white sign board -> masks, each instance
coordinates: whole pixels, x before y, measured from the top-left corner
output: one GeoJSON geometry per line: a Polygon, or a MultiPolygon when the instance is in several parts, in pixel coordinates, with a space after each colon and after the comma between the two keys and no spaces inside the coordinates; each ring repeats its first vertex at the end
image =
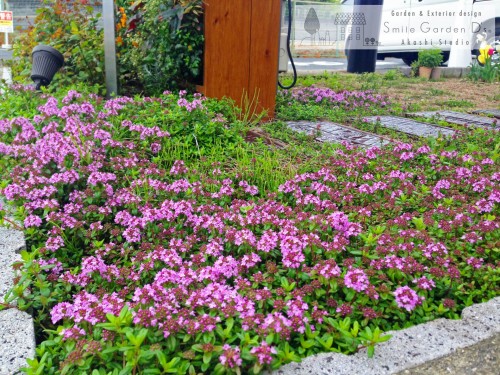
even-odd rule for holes
{"type": "Polygon", "coordinates": [[[470,63],[470,51],[474,48],[478,35],[486,34],[488,39],[495,38],[495,20],[500,14],[500,1],[444,0],[385,0],[383,5],[366,5],[354,7],[354,0],[346,0],[339,4],[329,4],[310,1],[302,1],[294,9],[294,26],[293,41],[295,52],[301,50],[344,50],[347,43],[351,49],[372,49],[377,46],[379,53],[415,52],[421,49],[436,47],[444,51],[450,51],[453,47],[466,51],[470,63]],[[382,16],[380,30],[378,22],[373,15],[381,12],[382,16]]]}
{"type": "Polygon", "coordinates": [[[9,11],[0,11],[0,33],[13,33],[14,31],[13,18],[13,12],[9,11]]]}

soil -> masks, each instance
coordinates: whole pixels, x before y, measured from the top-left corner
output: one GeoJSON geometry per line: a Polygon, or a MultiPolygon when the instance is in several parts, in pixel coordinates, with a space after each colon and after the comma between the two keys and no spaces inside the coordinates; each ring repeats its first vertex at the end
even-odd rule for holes
{"type": "Polygon", "coordinates": [[[409,105],[410,104],[417,105],[420,110],[433,110],[444,109],[462,111],[470,111],[476,109],[500,109],[500,86],[497,82],[492,84],[479,82],[475,82],[465,79],[454,79],[448,78],[437,81],[419,81],[395,83],[394,85],[381,87],[379,92],[388,95],[392,102],[409,105]]]}
{"type": "Polygon", "coordinates": [[[248,130],[245,136],[245,141],[249,143],[257,142],[257,138],[262,140],[264,144],[278,148],[284,148],[288,145],[286,143],[280,140],[272,138],[262,129],[258,128],[256,128],[248,130]]]}

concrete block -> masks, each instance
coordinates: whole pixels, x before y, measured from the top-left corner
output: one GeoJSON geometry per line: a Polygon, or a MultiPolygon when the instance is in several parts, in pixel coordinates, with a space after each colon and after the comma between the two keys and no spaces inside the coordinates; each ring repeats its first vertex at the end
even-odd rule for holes
{"type": "MultiPolygon", "coordinates": [[[[470,68],[462,68],[444,67],[440,67],[441,73],[441,77],[444,78],[462,78],[467,76],[470,71],[470,68]]],[[[399,67],[398,70],[403,74],[408,77],[411,75],[411,68],[409,67],[399,67]]]]}
{"type": "Polygon", "coordinates": [[[19,252],[25,248],[25,240],[22,232],[6,228],[0,227],[0,301],[2,301],[6,293],[13,285],[14,271],[13,273],[12,264],[17,261],[21,260],[19,252]]]}
{"type": "MultiPolygon", "coordinates": [[[[335,353],[325,353],[306,358],[300,363],[291,363],[273,372],[274,375],[302,375],[306,374],[325,375],[350,375],[354,374],[379,375],[393,374],[404,371],[409,374],[408,369],[437,360],[435,367],[439,368],[439,361],[446,361],[447,357],[464,348],[473,348],[471,356],[485,353],[474,353],[475,346],[479,349],[485,347],[475,344],[497,337],[500,330],[500,296],[488,302],[475,305],[464,309],[461,320],[454,320],[440,319],[399,331],[386,332],[393,335],[389,341],[376,346],[374,358],[369,359],[365,348],[351,356],[335,353]]],[[[467,368],[468,362],[464,360],[460,373],[469,374],[472,370],[467,368]]],[[[495,360],[495,348],[492,348],[493,352],[487,355],[495,360]]]]}
{"type": "Polygon", "coordinates": [[[441,71],[441,77],[446,78],[462,78],[467,76],[470,71],[470,68],[447,67],[445,68],[443,67],[441,71]]]}
{"type": "MultiPolygon", "coordinates": [[[[0,375],[7,375],[18,374],[20,368],[25,366],[27,358],[34,357],[35,353],[35,339],[33,322],[30,315],[14,308],[11,308],[0,312],[0,375]]],[[[25,248],[25,240],[22,232],[11,229],[0,227],[0,301],[3,301],[6,293],[13,285],[14,272],[11,264],[21,259],[19,252],[25,248]]]]}
{"type": "Polygon", "coordinates": [[[25,247],[25,242],[23,233],[19,231],[8,228],[0,227],[0,252],[11,251],[16,253],[20,253],[25,247]]]}
{"type": "Polygon", "coordinates": [[[411,75],[411,71],[413,70],[409,67],[399,67],[398,69],[401,73],[407,77],[410,77],[411,75]]]}
{"type": "Polygon", "coordinates": [[[26,366],[26,359],[35,357],[35,341],[33,323],[31,316],[24,312],[14,309],[9,309],[0,312],[0,375],[9,375],[20,374],[19,369],[26,366]]]}
{"type": "Polygon", "coordinates": [[[469,375],[473,374],[478,375],[488,375],[497,374],[500,367],[500,334],[497,334],[493,337],[482,341],[475,345],[459,349],[452,354],[442,358],[427,362],[419,366],[410,368],[394,375],[469,375]]]}

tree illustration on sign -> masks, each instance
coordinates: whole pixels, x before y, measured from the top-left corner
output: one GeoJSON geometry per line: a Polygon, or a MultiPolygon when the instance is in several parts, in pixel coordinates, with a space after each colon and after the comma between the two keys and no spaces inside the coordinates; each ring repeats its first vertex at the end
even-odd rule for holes
{"type": "Polygon", "coordinates": [[[304,22],[304,28],[311,36],[310,38],[313,43],[315,39],[315,35],[319,32],[320,28],[320,22],[316,12],[314,8],[311,7],[308,12],[308,13],[304,22]]]}

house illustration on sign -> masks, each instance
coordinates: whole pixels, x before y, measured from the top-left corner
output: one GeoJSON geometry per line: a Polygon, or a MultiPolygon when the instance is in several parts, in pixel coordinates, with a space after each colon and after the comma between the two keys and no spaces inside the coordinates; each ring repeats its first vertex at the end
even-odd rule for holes
{"type": "Polygon", "coordinates": [[[376,42],[374,38],[365,37],[365,31],[366,21],[364,13],[350,13],[342,12],[336,14],[334,24],[336,27],[336,41],[345,41],[347,35],[349,35],[349,40],[353,39],[357,41],[363,41],[363,45],[372,45],[376,42]]]}

